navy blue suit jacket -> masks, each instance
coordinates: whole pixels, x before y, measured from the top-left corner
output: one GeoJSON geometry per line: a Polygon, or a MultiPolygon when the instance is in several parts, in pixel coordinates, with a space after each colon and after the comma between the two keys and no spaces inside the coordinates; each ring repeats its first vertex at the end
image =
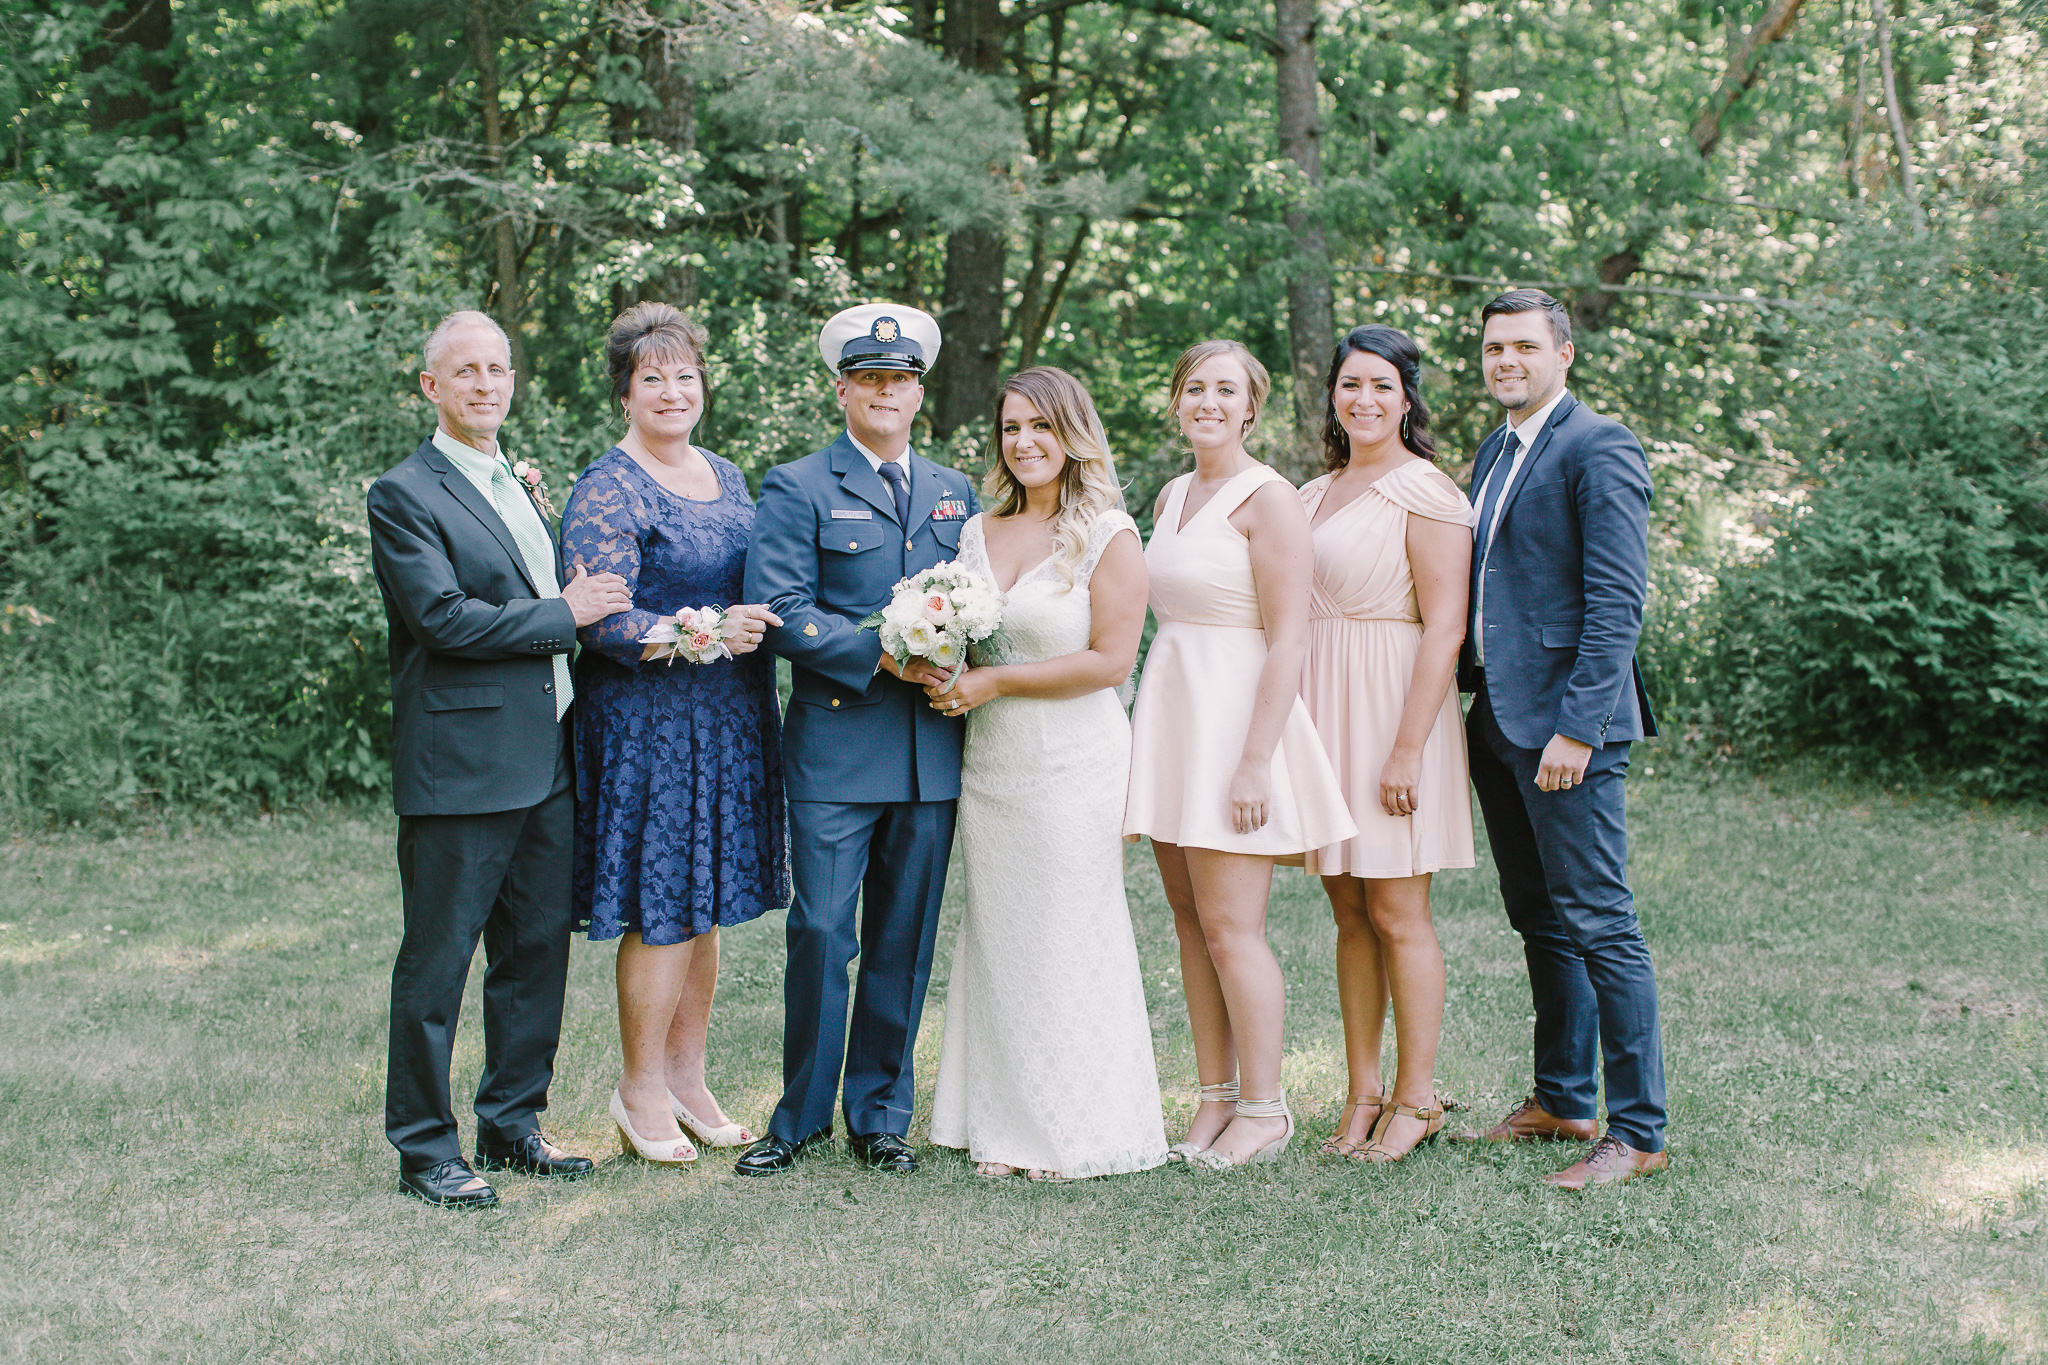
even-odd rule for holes
{"type": "Polygon", "coordinates": [[[546,798],[554,781],[559,743],[552,655],[573,650],[577,625],[565,600],[541,597],[510,532],[492,504],[430,440],[370,486],[367,501],[375,573],[387,613],[394,727],[394,803],[401,816],[490,813],[534,806],[546,798]]]}
{"type": "Polygon", "coordinates": [[[910,460],[910,525],[898,526],[892,491],[843,432],[834,445],[769,471],[763,480],[745,572],[744,600],[767,605],[785,624],[767,631],[765,645],[793,664],[793,693],[785,720],[783,755],[788,800],[861,803],[957,799],[965,723],[932,710],[923,690],[876,669],[882,653],[878,632],[858,630],[856,622],[887,605],[895,585],[906,575],[955,558],[964,522],[979,510],[968,476],[913,455],[910,460]]]}
{"type": "MultiPolygon", "coordinates": [[[[1503,506],[1489,557],[1483,520],[1474,548],[1469,611],[1477,615],[1484,572],[1485,686],[1502,734],[1518,747],[1541,750],[1556,733],[1596,747],[1651,737],[1658,733],[1635,656],[1648,588],[1648,511],[1652,488],[1646,456],[1630,430],[1566,395],[1538,435],[1503,506]]],[[[1483,442],[1475,463],[1470,491],[1475,502],[1504,446],[1505,424],[1483,442]]],[[[1458,673],[1462,691],[1477,688],[1476,621],[1470,617],[1458,673]]]]}

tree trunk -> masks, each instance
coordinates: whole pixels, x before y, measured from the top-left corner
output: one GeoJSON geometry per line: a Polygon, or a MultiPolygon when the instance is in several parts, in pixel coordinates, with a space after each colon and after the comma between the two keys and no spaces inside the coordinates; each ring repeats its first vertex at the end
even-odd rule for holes
{"type": "MultiPolygon", "coordinates": [[[[617,102],[607,105],[609,142],[615,146],[625,146],[633,141],[639,116],[639,109],[632,103],[617,102]]],[[[616,318],[639,301],[639,285],[616,282],[609,289],[611,311],[616,318]]],[[[635,46],[630,37],[614,26],[608,37],[608,46],[611,57],[622,58],[634,52],[635,46]]]]}
{"type": "Polygon", "coordinates": [[[1902,190],[1916,231],[1924,231],[1927,224],[1926,215],[1919,202],[1911,146],[1900,103],[1891,51],[1889,20],[1885,0],[1869,0],[1878,42],[1879,66],[1887,112],[1899,159],[1902,190]]]}
{"type": "MultiPolygon", "coordinates": [[[[500,208],[492,229],[494,275],[487,310],[507,334],[515,379],[515,400],[523,395],[528,382],[526,346],[520,329],[521,301],[518,246],[512,206],[508,199],[500,208]]],[[[494,7],[490,0],[471,0],[467,18],[468,36],[478,68],[478,92],[484,128],[485,150],[491,174],[502,181],[504,173],[504,128],[497,54],[497,35],[491,22],[494,7]]]]}
{"type": "Polygon", "coordinates": [[[107,80],[90,83],[89,129],[98,134],[142,124],[157,113],[172,90],[174,74],[169,56],[173,35],[172,10],[169,0],[131,0],[103,17],[99,43],[83,54],[80,68],[87,74],[123,64],[120,59],[130,51],[140,56],[136,71],[113,71],[107,80]],[[138,78],[142,88],[134,88],[138,78]]]}
{"type": "MultiPolygon", "coordinates": [[[[949,234],[939,322],[944,333],[941,361],[929,378],[932,395],[928,408],[934,437],[944,443],[965,426],[984,418],[997,383],[1003,344],[1003,303],[1007,245],[1003,231],[989,226],[972,224],[949,234]]],[[[942,51],[966,70],[982,74],[1000,73],[1005,26],[998,0],[946,0],[940,28],[942,51]]]]}
{"type": "MultiPolygon", "coordinates": [[[[648,38],[645,72],[648,83],[660,103],[657,109],[646,111],[642,120],[645,131],[671,152],[689,159],[695,152],[695,84],[687,69],[685,39],[675,28],[663,28],[648,38]]],[[[648,282],[646,293],[683,310],[693,309],[698,299],[698,270],[692,265],[681,263],[648,282]]],[[[665,230],[678,240],[684,237],[682,223],[669,223],[665,230]]]]}
{"type": "Polygon", "coordinates": [[[1315,0],[1275,0],[1277,44],[1277,112],[1281,155],[1298,166],[1305,184],[1292,196],[1283,220],[1291,238],[1293,259],[1286,290],[1287,294],[1295,437],[1281,471],[1298,482],[1318,467],[1327,398],[1322,382],[1336,333],[1329,253],[1316,196],[1322,182],[1315,33],[1317,21],[1315,0]]]}

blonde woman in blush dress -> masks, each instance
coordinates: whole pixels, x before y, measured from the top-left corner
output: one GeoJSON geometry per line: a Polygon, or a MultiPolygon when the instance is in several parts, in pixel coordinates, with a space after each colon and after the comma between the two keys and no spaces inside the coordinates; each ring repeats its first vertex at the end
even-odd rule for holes
{"type": "Polygon", "coordinates": [[[1146,1170],[1167,1160],[1147,1001],[1124,889],[1121,830],[1131,733],[1117,691],[1134,664],[1144,619],[1147,571],[1133,520],[1125,513],[1101,423],[1085,388],[1058,368],[1038,367],[1014,375],[998,394],[992,468],[983,488],[989,510],[966,522],[957,559],[1005,593],[1002,629],[975,651],[950,689],[928,688],[932,707],[968,726],[956,828],[967,901],[953,957],[931,1131],[934,1144],[967,1149],[983,1176],[1069,1179],[1146,1170]]]}
{"type": "Polygon", "coordinates": [[[1299,490],[1315,539],[1315,574],[1302,693],[1359,826],[1356,837],[1309,851],[1305,868],[1321,876],[1338,929],[1337,972],[1350,1095],[1324,1153],[1372,1162],[1397,1161],[1440,1130],[1445,1117],[1432,1080],[1445,993],[1444,962],[1432,924],[1429,895],[1433,872],[1475,864],[1464,732],[1452,680],[1465,626],[1473,512],[1463,493],[1434,464],[1428,411],[1419,392],[1420,355],[1412,339],[1390,326],[1355,327],[1337,346],[1329,370],[1324,439],[1329,472],[1299,490]],[[1389,1087],[1380,1068],[1383,1021],[1392,998],[1399,1068],[1389,1087]]]}
{"type": "Polygon", "coordinates": [[[1266,371],[1240,343],[1216,339],[1192,346],[1174,367],[1169,394],[1175,419],[1194,453],[1195,470],[1172,481],[1160,495],[1146,561],[1159,628],[1147,658],[1133,721],[1133,759],[1124,833],[1150,837],[1174,916],[1201,1087],[1201,1103],[1177,1156],[1212,1170],[1278,1159],[1295,1128],[1280,1082],[1285,985],[1265,935],[1267,899],[1275,860],[1349,840],[1358,832],[1299,693],[1313,560],[1309,527],[1297,493],[1278,472],[1252,458],[1244,446],[1270,388],[1266,371]]]}

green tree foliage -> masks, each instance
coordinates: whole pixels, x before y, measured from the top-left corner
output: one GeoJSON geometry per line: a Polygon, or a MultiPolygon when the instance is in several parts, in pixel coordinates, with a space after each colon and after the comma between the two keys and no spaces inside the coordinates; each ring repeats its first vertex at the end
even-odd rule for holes
{"type": "MultiPolygon", "coordinates": [[[[0,87],[12,112],[0,172],[0,348],[13,379],[0,393],[0,807],[18,818],[79,818],[136,800],[283,801],[377,787],[387,738],[380,622],[359,513],[363,486],[429,431],[416,383],[419,338],[448,307],[486,307],[511,331],[522,385],[507,439],[562,487],[619,434],[598,351],[606,322],[641,297],[682,303],[711,329],[713,399],[699,438],[759,473],[822,442],[837,416],[812,344],[819,320],[852,300],[991,299],[998,368],[1049,361],[1081,374],[1096,392],[1139,515],[1183,460],[1162,411],[1171,359],[1200,335],[1243,338],[1280,381],[1264,440],[1273,459],[1297,459],[1288,376],[1305,260],[1330,271],[1337,327],[1379,318],[1418,335],[1452,472],[1496,420],[1476,376],[1476,308],[1505,282],[1548,282],[1579,319],[1575,390],[1643,435],[1660,485],[1653,609],[1644,647],[1660,702],[1757,738],[1776,697],[1760,617],[1733,615],[1755,665],[1734,705],[1718,661],[1723,578],[1764,556],[1778,531],[1815,537],[1865,467],[1899,463],[1855,431],[1844,396],[1873,390],[1861,364],[1917,262],[1972,260],[2048,133],[2036,7],[2021,0],[1896,0],[1882,44],[1866,10],[1795,0],[1517,0],[1330,3],[1316,13],[1316,129],[1303,129],[1299,63],[1283,130],[1277,60],[1300,50],[1302,9],[1253,0],[969,0],[807,7],[780,0],[477,0],[429,11],[388,1],[0,0],[0,87]],[[1884,105],[1885,52],[1902,108],[1884,105]]],[[[1953,355],[2006,297],[1982,282],[1923,297],[1953,325],[1916,354],[1953,355]]],[[[922,430],[924,449],[978,467],[984,423],[922,430]]],[[[2015,349],[1997,381],[2027,389],[2040,356],[2015,349]]],[[[2025,407],[1982,375],[1972,392],[1990,406],[2025,407]]],[[[2040,281],[2018,272],[2011,297],[2033,300],[2040,281]]],[[[1929,582],[1975,571],[1951,556],[1929,582]]],[[[2039,253],[2023,233],[1996,249],[2039,253]]]]}
{"type": "Polygon", "coordinates": [[[1892,305],[1883,316],[1844,316],[1815,341],[1810,355],[1828,379],[1814,394],[1821,481],[1770,557],[1726,582],[1721,643],[1710,669],[1730,728],[1753,750],[1830,753],[1889,779],[1953,773],[1974,788],[2002,795],[2048,796],[2048,252],[2048,204],[2039,182],[1940,238],[1906,242],[1880,235],[1846,242],[1837,267],[1846,297],[1883,297],[1892,305]]]}

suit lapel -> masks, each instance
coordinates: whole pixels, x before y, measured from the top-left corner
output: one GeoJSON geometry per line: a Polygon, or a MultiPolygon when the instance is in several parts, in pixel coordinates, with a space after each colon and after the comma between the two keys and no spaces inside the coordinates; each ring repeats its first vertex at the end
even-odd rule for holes
{"type": "Polygon", "coordinates": [[[883,513],[893,522],[897,519],[894,497],[885,483],[846,436],[842,435],[831,449],[831,468],[841,475],[842,486],[849,492],[865,501],[883,513]]]}
{"type": "Polygon", "coordinates": [[[1500,509],[1495,518],[1496,523],[1507,516],[1522,489],[1529,486],[1539,467],[1552,449],[1554,433],[1576,405],[1576,399],[1567,395],[1552,412],[1543,430],[1539,433],[1511,487],[1506,490],[1500,509]]]}
{"type": "Polygon", "coordinates": [[[911,511],[909,527],[905,528],[906,540],[929,518],[941,499],[943,491],[935,466],[913,454],[908,462],[911,468],[911,511]]]}
{"type": "Polygon", "coordinates": [[[539,597],[540,591],[509,529],[492,504],[465,475],[436,452],[428,456],[428,463],[440,473],[443,487],[494,536],[531,590],[539,597]]]}
{"type": "Polygon", "coordinates": [[[1474,469],[1468,496],[1476,503],[1483,493],[1500,450],[1504,447],[1506,430],[1505,424],[1487,436],[1474,460],[1474,469]]]}

